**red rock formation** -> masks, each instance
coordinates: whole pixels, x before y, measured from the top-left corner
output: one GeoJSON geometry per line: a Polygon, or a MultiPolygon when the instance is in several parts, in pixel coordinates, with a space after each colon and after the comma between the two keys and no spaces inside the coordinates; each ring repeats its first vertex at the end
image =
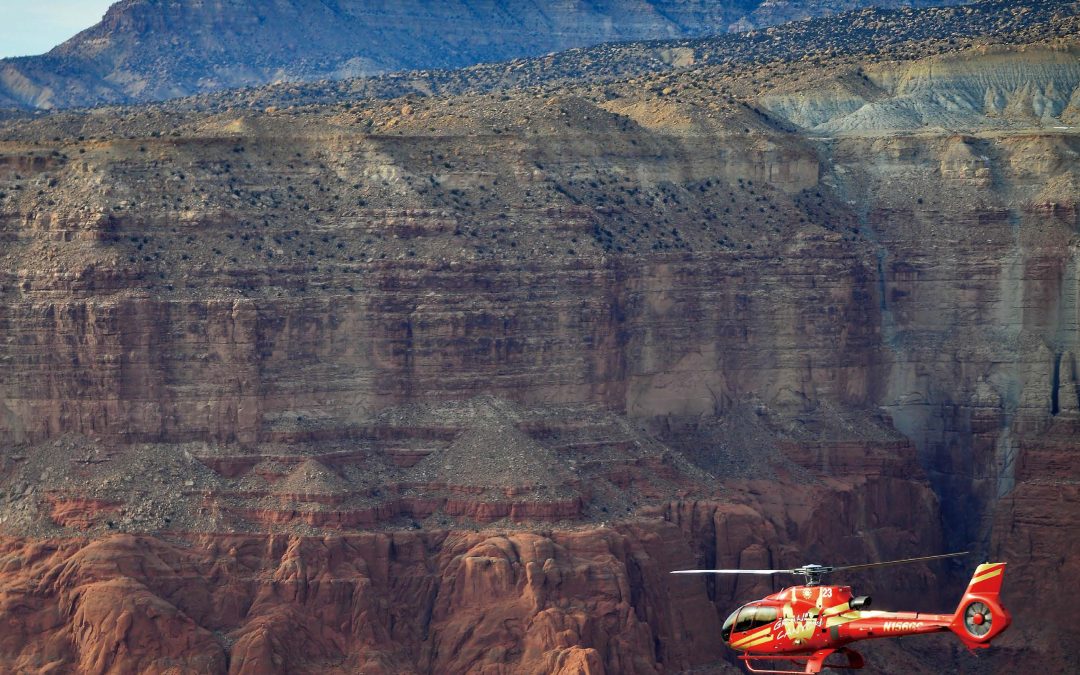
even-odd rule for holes
{"type": "MultiPolygon", "coordinates": [[[[499,530],[431,530],[361,533],[348,531],[320,536],[249,534],[115,535],[97,538],[0,539],[0,669],[27,672],[291,673],[295,672],[660,673],[719,663],[726,649],[717,639],[720,619],[734,606],[769,590],[768,584],[670,576],[669,570],[700,565],[790,565],[817,554],[839,561],[899,556],[940,547],[940,533],[920,522],[937,509],[926,483],[915,482],[910,446],[887,453],[849,443],[800,456],[807,465],[835,462],[830,476],[776,490],[776,481],[729,482],[728,500],[672,502],[610,525],[499,530]],[[839,456],[864,457],[846,469],[839,456]],[[809,550],[795,545],[796,541],[817,541],[809,550]]],[[[875,579],[887,583],[895,601],[928,603],[941,581],[923,568],[875,579]]],[[[637,489],[649,476],[629,473],[625,489],[637,489]]]]}
{"type": "MultiPolygon", "coordinates": [[[[824,526],[837,520],[832,489],[824,488],[807,492],[807,504],[790,503],[787,514],[723,504],[672,505],[669,510],[679,526],[660,519],[636,520],[605,529],[541,532],[420,532],[309,537],[252,535],[176,537],[171,542],[148,536],[117,535],[103,540],[4,541],[0,554],[0,613],[7,627],[0,641],[0,666],[36,672],[77,667],[83,672],[313,672],[658,673],[717,661],[723,648],[716,638],[721,610],[709,600],[703,580],[670,577],[669,569],[692,566],[707,558],[751,564],[786,561],[794,552],[770,549],[779,528],[824,526]]],[[[733,602],[727,592],[715,599],[723,610],[733,602]]],[[[749,598],[761,588],[744,587],[738,597],[749,598]]],[[[854,555],[864,555],[867,542],[850,547],[854,555]]]]}

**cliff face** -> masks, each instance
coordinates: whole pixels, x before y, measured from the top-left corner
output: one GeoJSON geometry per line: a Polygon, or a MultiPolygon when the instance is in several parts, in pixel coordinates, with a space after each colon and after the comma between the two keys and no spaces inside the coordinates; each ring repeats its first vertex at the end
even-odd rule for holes
{"type": "Polygon", "coordinates": [[[234,0],[211,3],[178,3],[159,0],[122,0],[111,7],[100,23],[43,55],[0,61],[0,105],[49,108],[152,101],[221,89],[285,81],[337,79],[401,70],[462,67],[482,62],[506,60],[616,40],[661,39],[726,32],[729,27],[745,29],[869,6],[930,6],[956,3],[936,0],[900,0],[763,3],[757,0],[707,2],[700,0],[619,0],[615,2],[540,2],[530,0],[496,3],[473,0],[388,2],[293,0],[269,3],[234,0]]]}
{"type": "MultiPolygon", "coordinates": [[[[781,224],[798,218],[800,193],[818,181],[818,159],[805,144],[733,138],[730,147],[697,154],[681,138],[658,135],[584,101],[530,103],[534,114],[553,123],[571,115],[587,128],[569,134],[432,138],[367,135],[368,122],[347,115],[331,139],[289,128],[285,118],[272,119],[250,137],[211,128],[196,139],[95,143],[56,169],[58,179],[84,195],[66,206],[10,215],[4,327],[10,337],[3,429],[15,440],[38,441],[71,432],[140,441],[209,440],[248,443],[272,438],[275,422],[312,410],[328,425],[350,424],[390,404],[490,392],[526,403],[592,403],[629,411],[640,419],[717,414],[751,393],[795,407],[821,397],[858,403],[869,402],[868,364],[873,360],[876,307],[863,301],[871,271],[852,243],[818,226],[791,238],[777,234],[781,224]],[[743,213],[762,213],[768,241],[725,214],[732,204],[743,213]],[[625,206],[593,208],[582,203],[605,190],[596,179],[608,184],[625,206]],[[616,255],[629,247],[657,253],[643,260],[616,255]],[[681,222],[682,211],[703,214],[704,222],[681,222]],[[815,280],[786,290],[792,275],[815,280]],[[314,227],[297,230],[298,218],[314,219],[314,227]]],[[[411,115],[377,122],[391,129],[430,124],[411,115]]],[[[477,114],[506,115],[479,98],[463,104],[477,114]]],[[[53,180],[48,158],[31,180],[53,180]]]]}
{"type": "MultiPolygon", "coordinates": [[[[315,109],[208,114],[131,110],[103,134],[100,111],[5,123],[0,134],[0,450],[0,526],[8,535],[0,562],[0,663],[10,670],[114,672],[669,672],[722,663],[715,625],[732,607],[769,590],[761,584],[668,579],[668,569],[695,566],[778,566],[900,557],[963,547],[1011,562],[1006,601],[1018,621],[984,667],[1006,673],[1021,661],[1060,671],[1077,656],[1067,626],[1050,642],[1035,633],[1068,622],[1063,599],[1076,501],[1072,459],[1077,415],[1077,137],[1068,120],[1079,76],[1062,46],[952,54],[946,78],[923,77],[944,61],[844,65],[819,79],[774,65],[741,77],[694,69],[661,80],[547,91],[357,102],[315,109]],[[908,106],[925,117],[881,116],[908,106]]],[[[857,580],[885,606],[949,610],[962,588],[964,571],[923,567],[857,580]]],[[[945,638],[924,648],[876,647],[886,670],[969,666],[945,638]]]]}

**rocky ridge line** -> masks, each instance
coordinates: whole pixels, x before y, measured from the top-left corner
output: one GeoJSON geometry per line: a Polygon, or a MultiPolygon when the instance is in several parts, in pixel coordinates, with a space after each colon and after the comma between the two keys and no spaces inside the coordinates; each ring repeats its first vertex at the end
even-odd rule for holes
{"type": "Polygon", "coordinates": [[[539,54],[609,41],[702,35],[832,13],[856,6],[950,4],[956,0],[788,0],[784,2],[668,0],[562,3],[515,0],[495,4],[468,0],[439,1],[293,0],[265,3],[230,0],[209,4],[167,2],[163,0],[122,0],[111,7],[102,21],[44,55],[0,60],[0,104],[45,109],[118,103],[137,103],[270,82],[336,79],[419,68],[452,68],[539,54]]]}

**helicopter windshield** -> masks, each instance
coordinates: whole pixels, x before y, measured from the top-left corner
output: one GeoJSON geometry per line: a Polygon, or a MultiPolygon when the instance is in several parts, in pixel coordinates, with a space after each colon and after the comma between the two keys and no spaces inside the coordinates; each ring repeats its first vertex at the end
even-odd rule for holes
{"type": "Polygon", "coordinates": [[[729,641],[732,632],[739,633],[755,629],[769,624],[777,620],[779,614],[776,607],[748,605],[735,611],[725,620],[721,632],[721,637],[725,642],[729,641]]]}
{"type": "Polygon", "coordinates": [[[737,616],[740,610],[738,608],[728,616],[723,625],[721,631],[721,637],[724,642],[728,642],[737,616]]]}

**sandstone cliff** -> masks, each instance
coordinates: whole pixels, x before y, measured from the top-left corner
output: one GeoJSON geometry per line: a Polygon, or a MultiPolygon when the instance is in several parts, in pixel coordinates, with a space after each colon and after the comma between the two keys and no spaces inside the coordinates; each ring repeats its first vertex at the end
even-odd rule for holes
{"type": "MultiPolygon", "coordinates": [[[[711,64],[629,81],[460,95],[338,101],[325,107],[102,110],[5,121],[0,129],[0,522],[6,537],[0,564],[0,663],[10,670],[114,672],[661,672],[726,667],[715,622],[766,586],[667,578],[674,566],[857,562],[965,547],[1011,563],[1005,598],[1018,622],[983,660],[952,650],[950,640],[873,647],[879,668],[1013,671],[1021,663],[1060,672],[1078,657],[1061,590],[1072,568],[1078,375],[1077,161],[1075,44],[1055,36],[1023,47],[958,46],[934,58],[840,58],[824,71],[811,63],[772,63],[744,71],[711,64]]],[[[885,606],[950,610],[971,565],[853,578],[885,606]]]]}

